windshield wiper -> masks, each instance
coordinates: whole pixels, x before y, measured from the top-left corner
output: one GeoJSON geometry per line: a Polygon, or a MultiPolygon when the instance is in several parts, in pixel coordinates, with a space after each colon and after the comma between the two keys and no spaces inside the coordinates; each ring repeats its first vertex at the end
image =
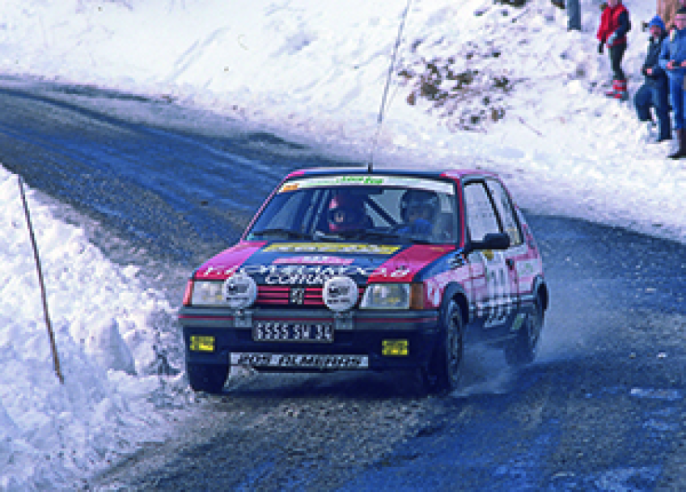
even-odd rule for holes
{"type": "Polygon", "coordinates": [[[351,230],[338,231],[329,233],[319,232],[315,234],[317,238],[321,238],[329,240],[335,239],[344,240],[354,239],[358,240],[363,239],[368,239],[372,238],[377,239],[407,240],[408,238],[402,236],[396,233],[383,231],[373,231],[361,229],[357,229],[351,230]]]}
{"type": "Polygon", "coordinates": [[[272,228],[270,229],[266,229],[259,231],[252,232],[250,235],[256,237],[272,235],[284,235],[289,238],[307,239],[311,239],[311,235],[306,234],[295,230],[283,228],[272,228]]]}
{"type": "Polygon", "coordinates": [[[360,232],[360,237],[368,237],[384,239],[404,239],[404,237],[400,234],[392,232],[380,231],[374,231],[364,230],[360,232]]]}
{"type": "Polygon", "coordinates": [[[399,240],[404,243],[406,242],[410,242],[418,244],[434,244],[431,240],[420,236],[416,234],[408,234],[390,231],[361,230],[361,237],[399,240]]]}

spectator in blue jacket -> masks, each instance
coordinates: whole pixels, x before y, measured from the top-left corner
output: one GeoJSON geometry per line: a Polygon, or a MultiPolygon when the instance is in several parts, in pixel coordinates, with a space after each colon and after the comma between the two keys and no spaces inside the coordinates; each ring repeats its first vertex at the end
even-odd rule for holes
{"type": "Polygon", "coordinates": [[[686,94],[684,86],[686,71],[686,8],[682,7],[677,12],[674,19],[675,28],[663,42],[659,60],[660,67],[667,72],[669,79],[669,85],[674,113],[674,125],[678,141],[678,149],[667,157],[674,159],[680,159],[686,157],[686,133],[684,117],[684,101],[686,94]]]}
{"type": "Polygon", "coordinates": [[[659,16],[655,16],[648,25],[650,36],[646,58],[641,70],[645,78],[644,83],[635,94],[634,103],[640,121],[653,121],[650,108],[654,108],[658,123],[659,134],[657,142],[661,142],[672,138],[671,123],[669,116],[669,84],[666,72],[658,65],[663,41],[668,36],[665,25],[659,16]]]}

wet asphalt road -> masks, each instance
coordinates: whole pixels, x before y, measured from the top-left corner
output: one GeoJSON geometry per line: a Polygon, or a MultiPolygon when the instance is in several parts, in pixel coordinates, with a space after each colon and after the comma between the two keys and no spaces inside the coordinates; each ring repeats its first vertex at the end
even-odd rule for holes
{"type": "MultiPolygon", "coordinates": [[[[174,442],[150,446],[83,489],[110,490],[585,490],[686,490],[686,246],[572,219],[547,216],[545,210],[526,212],[543,252],[552,297],[538,363],[516,374],[507,369],[499,352],[472,351],[463,389],[445,398],[415,398],[401,380],[373,375],[241,377],[219,397],[201,397],[192,409],[196,416],[188,421],[174,442]]],[[[151,284],[179,300],[185,278],[198,263],[233,242],[260,203],[283,175],[298,166],[337,165],[301,143],[291,143],[268,133],[245,129],[229,119],[177,107],[165,99],[153,100],[83,88],[29,84],[0,79],[0,163],[52,198],[71,205],[63,219],[80,224],[113,261],[138,263],[148,269],[151,284]]]]}

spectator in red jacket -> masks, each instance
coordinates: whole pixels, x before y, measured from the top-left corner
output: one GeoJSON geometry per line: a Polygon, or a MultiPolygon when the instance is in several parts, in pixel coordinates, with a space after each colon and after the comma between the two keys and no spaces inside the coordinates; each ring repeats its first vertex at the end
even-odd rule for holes
{"type": "Polygon", "coordinates": [[[622,60],[627,47],[627,39],[626,35],[631,28],[629,12],[622,3],[622,0],[608,0],[607,7],[603,10],[597,36],[600,43],[597,50],[602,54],[604,50],[604,46],[607,45],[613,73],[613,88],[605,95],[622,100],[628,100],[627,82],[625,75],[621,67],[622,60]]]}

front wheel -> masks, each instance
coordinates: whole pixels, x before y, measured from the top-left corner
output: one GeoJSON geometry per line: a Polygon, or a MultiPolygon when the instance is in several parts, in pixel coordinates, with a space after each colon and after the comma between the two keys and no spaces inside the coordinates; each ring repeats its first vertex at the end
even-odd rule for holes
{"type": "Polygon", "coordinates": [[[229,371],[229,364],[219,365],[201,364],[187,363],[186,366],[189,383],[191,388],[196,392],[201,391],[212,394],[217,394],[221,393],[227,379],[229,371]]]}
{"type": "Polygon", "coordinates": [[[540,300],[536,299],[532,312],[528,315],[524,324],[519,330],[516,337],[505,347],[505,357],[508,364],[514,367],[520,367],[532,363],[535,359],[537,352],[544,321],[544,315],[540,300]]]}
{"type": "Polygon", "coordinates": [[[452,299],[448,304],[441,318],[440,329],[440,339],[429,365],[426,376],[431,389],[439,393],[447,393],[456,389],[459,385],[463,370],[464,347],[463,342],[463,320],[460,306],[452,299]]]}

